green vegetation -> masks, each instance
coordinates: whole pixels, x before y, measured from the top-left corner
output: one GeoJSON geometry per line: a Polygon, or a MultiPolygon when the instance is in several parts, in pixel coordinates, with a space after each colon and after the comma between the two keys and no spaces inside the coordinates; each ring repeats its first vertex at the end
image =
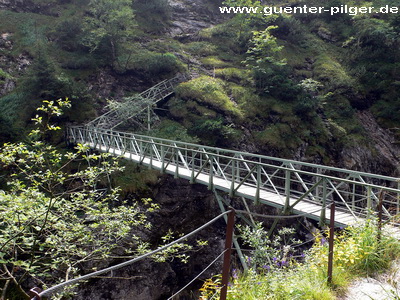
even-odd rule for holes
{"type": "Polygon", "coordinates": [[[214,78],[207,76],[201,76],[198,78],[196,78],[184,83],[180,84],[177,89],[177,96],[186,99],[190,99],[195,100],[201,104],[204,104],[214,108],[228,114],[238,116],[242,115],[240,111],[230,99],[225,90],[223,81],[219,79],[214,78]]]}
{"type": "Polygon", "coordinates": [[[130,0],[119,0],[115,1],[107,0],[95,0],[89,2],[89,15],[84,18],[83,29],[84,34],[83,43],[84,45],[89,47],[91,51],[99,50],[104,52],[105,55],[111,55],[112,63],[116,61],[122,42],[133,37],[136,24],[134,20],[134,15],[131,7],[132,3],[130,0]]]}
{"type": "MultiPolygon", "coordinates": [[[[90,152],[88,147],[78,143],[74,151],[59,149],[44,141],[60,129],[51,118],[63,115],[63,110],[72,107],[68,100],[60,99],[56,101],[43,101],[43,105],[38,108],[36,117],[32,120],[36,126],[26,138],[26,142],[14,143],[5,143],[0,150],[0,163],[5,181],[0,182],[5,189],[0,190],[0,219],[2,230],[0,238],[0,262],[4,271],[0,276],[2,284],[2,298],[15,297],[19,299],[30,299],[25,290],[28,282],[45,287],[71,279],[85,272],[97,270],[97,261],[106,261],[117,255],[139,255],[150,251],[150,243],[143,240],[141,235],[132,233],[133,228],[141,232],[150,230],[153,224],[146,218],[160,207],[147,197],[139,201],[121,199],[120,188],[115,188],[111,185],[110,178],[123,171],[125,167],[120,165],[117,158],[111,158],[110,154],[90,152]]],[[[147,171],[138,175],[137,171],[130,177],[130,172],[117,178],[125,193],[134,192],[144,188],[142,184],[154,184],[158,179],[156,171],[147,171]]],[[[191,245],[179,243],[153,257],[156,261],[163,262],[172,257],[178,258],[185,263],[188,259],[187,251],[195,248],[191,245]]],[[[72,285],[59,292],[56,297],[60,299],[73,295],[76,285],[72,285]]],[[[174,239],[174,234],[170,231],[160,238],[166,244],[174,239]]],[[[132,171],[132,165],[126,164],[128,171],[132,171]]],[[[204,242],[199,242],[197,246],[205,246],[204,242]]]]}
{"type": "MultiPolygon", "coordinates": [[[[6,298],[8,286],[12,286],[18,289],[23,298],[28,298],[22,287],[28,279],[50,285],[75,276],[80,273],[80,264],[110,257],[116,247],[124,246],[126,252],[135,252],[142,242],[138,236],[132,236],[131,227],[150,227],[145,215],[137,204],[126,206],[118,200],[118,189],[103,190],[98,184],[110,175],[122,170],[115,159],[111,159],[105,154],[89,154],[84,146],[78,145],[76,151],[63,152],[42,141],[44,137],[60,128],[52,123],[51,116],[61,115],[63,109],[70,107],[70,102],[59,100],[57,102],[47,101],[38,109],[38,114],[34,120],[38,128],[31,132],[27,142],[14,144],[6,143],[0,153],[0,161],[3,168],[7,168],[8,188],[0,192],[2,233],[0,239],[1,261],[4,272],[1,279],[5,283],[2,293],[6,298]]],[[[151,211],[157,207],[146,200],[146,204],[151,211]]]]}
{"type": "MultiPolygon", "coordinates": [[[[253,230],[249,228],[242,229],[241,237],[251,246],[256,249],[248,259],[253,269],[245,273],[240,273],[236,270],[233,271],[232,281],[228,289],[228,299],[243,299],[248,300],[271,299],[321,299],[332,300],[344,294],[351,281],[357,277],[367,275],[371,276],[388,270],[392,260],[400,258],[400,243],[396,238],[385,235],[378,241],[376,224],[371,220],[365,224],[349,228],[335,234],[333,274],[332,283],[327,284],[327,263],[328,253],[327,236],[321,235],[317,236],[313,247],[305,253],[300,261],[290,254],[297,242],[290,239],[290,229],[282,229],[274,239],[269,240],[260,226],[253,230]]],[[[219,288],[214,284],[216,280],[207,280],[201,290],[203,299],[208,299],[219,288]]]]}

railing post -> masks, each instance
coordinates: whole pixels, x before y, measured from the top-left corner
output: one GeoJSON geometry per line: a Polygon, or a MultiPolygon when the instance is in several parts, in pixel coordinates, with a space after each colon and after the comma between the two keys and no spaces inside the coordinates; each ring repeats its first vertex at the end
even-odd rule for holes
{"type": "Polygon", "coordinates": [[[164,147],[165,146],[161,145],[161,174],[165,173],[164,172],[165,164],[165,160],[164,147]]]}
{"type": "Polygon", "coordinates": [[[379,196],[378,211],[378,221],[377,236],[377,240],[378,244],[380,243],[381,239],[382,230],[382,226],[383,202],[384,192],[382,189],[379,196]]]}
{"type": "Polygon", "coordinates": [[[367,218],[370,218],[371,214],[372,203],[371,192],[371,187],[369,186],[367,186],[367,218]]]}
{"type": "Polygon", "coordinates": [[[195,170],[195,151],[192,150],[192,159],[191,166],[192,164],[191,169],[191,176],[190,183],[193,184],[195,180],[194,181],[195,174],[194,176],[195,170]]]}
{"type": "Polygon", "coordinates": [[[151,139],[149,142],[150,154],[150,160],[149,164],[148,169],[152,169],[153,161],[153,147],[151,139]]]}
{"type": "Polygon", "coordinates": [[[147,115],[148,131],[152,130],[151,129],[151,124],[150,126],[151,122],[151,118],[150,109],[150,105],[148,105],[147,108],[147,115]]]}
{"type": "MultiPolygon", "coordinates": [[[[317,186],[315,190],[316,190],[316,196],[317,200],[320,199],[321,195],[321,187],[319,186],[317,186]]],[[[321,175],[322,173],[322,172],[321,168],[317,168],[317,175],[321,175]]],[[[315,182],[318,182],[321,178],[321,176],[316,176],[315,178],[315,182]]],[[[320,202],[322,202],[321,200],[320,202]]]]}
{"type": "Polygon", "coordinates": [[[142,155],[144,158],[143,147],[143,143],[142,139],[140,139],[139,146],[139,157],[141,162],[142,158],[141,160],[142,155]]]}
{"type": "Polygon", "coordinates": [[[235,182],[235,162],[233,159],[231,162],[232,166],[231,173],[232,171],[231,185],[230,189],[229,196],[232,197],[234,196],[235,182]]]}
{"type": "Polygon", "coordinates": [[[329,244],[328,264],[328,271],[327,278],[328,284],[332,284],[333,266],[333,256],[334,238],[335,210],[335,203],[333,202],[330,208],[330,225],[329,244]]]}
{"type": "MultiPolygon", "coordinates": [[[[290,170],[285,170],[285,187],[286,199],[285,203],[284,212],[286,213],[288,209],[290,206],[290,199],[291,181],[291,174],[290,170]]],[[[289,168],[287,164],[286,167],[287,168],[289,168]]]]}
{"type": "Polygon", "coordinates": [[[174,177],[177,178],[179,178],[179,150],[177,148],[173,148],[175,149],[175,162],[176,164],[175,173],[174,177]]]}
{"type": "Polygon", "coordinates": [[[322,208],[320,218],[320,226],[324,225],[325,224],[326,216],[326,207],[327,189],[326,178],[323,178],[322,196],[322,208]]]}
{"type": "Polygon", "coordinates": [[[213,156],[211,155],[209,155],[210,169],[209,182],[208,186],[208,190],[212,190],[213,188],[213,178],[214,174],[213,169],[213,156]]]}
{"type": "Polygon", "coordinates": [[[261,167],[258,163],[257,168],[257,182],[255,198],[255,204],[260,204],[260,196],[261,180],[261,167]]]}
{"type": "Polygon", "coordinates": [[[222,288],[220,294],[220,300],[226,300],[227,295],[227,291],[229,279],[230,264],[232,245],[233,238],[234,224],[235,212],[232,208],[228,214],[228,218],[226,231],[225,250],[223,263],[222,282],[222,288]]]}
{"type": "MultiPolygon", "coordinates": [[[[398,192],[397,195],[397,204],[396,213],[399,214],[400,212],[400,192],[398,192]]],[[[398,190],[400,190],[400,180],[397,185],[398,190]]]]}

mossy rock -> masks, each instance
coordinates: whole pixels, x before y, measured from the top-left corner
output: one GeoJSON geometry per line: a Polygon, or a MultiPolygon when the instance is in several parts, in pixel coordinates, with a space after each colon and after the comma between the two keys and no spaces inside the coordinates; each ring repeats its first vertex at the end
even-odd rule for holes
{"type": "Polygon", "coordinates": [[[217,113],[215,111],[200,105],[195,101],[192,101],[190,100],[186,102],[186,107],[192,112],[201,116],[212,118],[216,118],[217,117],[217,113]]]}
{"type": "Polygon", "coordinates": [[[157,183],[158,179],[160,173],[155,170],[151,170],[144,168],[142,168],[138,165],[132,162],[123,160],[125,161],[121,161],[121,165],[125,167],[124,172],[113,177],[113,184],[120,187],[122,196],[130,193],[136,193],[145,191],[149,190],[157,183]]]}
{"type": "Polygon", "coordinates": [[[294,150],[301,144],[301,140],[296,133],[292,131],[291,127],[287,124],[281,123],[277,123],[279,124],[274,124],[269,126],[264,130],[255,134],[257,141],[262,144],[277,150],[285,152],[294,150]]]}
{"type": "Polygon", "coordinates": [[[199,61],[203,62],[201,63],[207,67],[213,67],[217,68],[229,66],[229,63],[226,62],[220,59],[219,57],[215,56],[210,56],[203,58],[199,61]]]}
{"type": "Polygon", "coordinates": [[[216,55],[218,52],[217,46],[211,43],[203,41],[199,41],[201,42],[193,42],[185,45],[184,48],[189,52],[194,55],[204,57],[216,55]]]}
{"type": "Polygon", "coordinates": [[[354,79],[347,74],[347,72],[341,64],[334,59],[327,55],[323,54],[323,55],[318,56],[316,61],[314,65],[314,69],[315,79],[324,83],[327,89],[330,90],[343,89],[341,90],[351,91],[355,89],[356,83],[354,79]]]}
{"type": "Polygon", "coordinates": [[[246,69],[242,69],[230,67],[230,68],[217,69],[215,70],[215,74],[216,76],[225,80],[234,82],[239,84],[250,86],[254,84],[250,70],[246,69]]]}
{"type": "Polygon", "coordinates": [[[177,95],[182,98],[188,100],[194,100],[203,105],[208,105],[220,111],[237,117],[241,117],[242,113],[238,107],[229,97],[225,88],[225,83],[220,79],[215,78],[207,76],[201,76],[187,82],[181,83],[176,89],[177,95]]]}

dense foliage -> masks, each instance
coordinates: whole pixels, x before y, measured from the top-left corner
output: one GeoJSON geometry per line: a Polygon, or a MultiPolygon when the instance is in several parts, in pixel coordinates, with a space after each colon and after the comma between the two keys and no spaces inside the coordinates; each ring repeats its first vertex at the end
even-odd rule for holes
{"type": "Polygon", "coordinates": [[[0,262],[2,266],[1,280],[5,284],[2,291],[3,299],[7,294],[9,288],[18,289],[22,295],[26,295],[24,291],[27,281],[45,287],[74,277],[81,272],[82,267],[96,269],[96,261],[106,259],[114,253],[130,255],[144,251],[150,246],[143,243],[140,237],[132,232],[134,227],[151,228],[151,223],[147,222],[146,211],[154,211],[158,206],[151,203],[151,199],[144,199],[142,204],[134,203],[128,206],[118,198],[118,190],[107,185],[107,178],[113,173],[123,171],[116,159],[112,159],[106,154],[89,153],[87,148],[79,144],[75,151],[61,151],[42,140],[46,134],[61,129],[50,122],[50,116],[61,115],[63,109],[70,106],[69,101],[47,101],[37,110],[45,115],[38,114],[34,120],[38,128],[32,131],[26,141],[14,144],[6,143],[0,152],[0,164],[5,170],[4,178],[7,178],[7,188],[0,191],[0,221],[1,225],[0,246],[0,262]]]}

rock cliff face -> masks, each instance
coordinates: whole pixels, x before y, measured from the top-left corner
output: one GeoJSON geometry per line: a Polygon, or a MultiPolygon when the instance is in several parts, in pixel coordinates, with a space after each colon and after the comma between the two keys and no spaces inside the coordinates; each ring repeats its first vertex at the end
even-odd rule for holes
{"type": "Polygon", "coordinates": [[[13,42],[11,41],[12,33],[6,32],[0,32],[0,64],[2,67],[1,69],[8,74],[4,79],[0,74],[0,97],[9,93],[16,87],[16,78],[25,72],[28,66],[31,64],[32,60],[28,55],[22,53],[16,57],[6,54],[9,51],[13,49],[13,42]]]}
{"type": "Polygon", "coordinates": [[[221,14],[219,13],[218,4],[223,1],[185,0],[168,0],[172,13],[172,24],[170,28],[170,34],[173,36],[185,36],[195,34],[200,30],[211,26],[221,20],[221,14]]]}
{"type": "MultiPolygon", "coordinates": [[[[103,279],[93,279],[79,287],[78,295],[73,299],[82,300],[134,300],[165,299],[169,297],[190,281],[196,275],[202,271],[224,248],[225,222],[221,219],[195,236],[190,242],[200,239],[209,241],[209,245],[198,251],[189,253],[190,257],[188,264],[182,263],[176,259],[163,263],[158,263],[148,259],[113,272],[112,276],[107,273],[103,279]]],[[[210,220],[219,213],[219,209],[212,193],[203,185],[191,185],[187,180],[175,179],[171,176],[166,175],[161,178],[161,182],[154,187],[153,198],[161,206],[161,210],[152,218],[153,227],[152,232],[161,235],[170,229],[175,232],[188,233],[210,220]]],[[[222,259],[216,263],[200,278],[204,279],[221,272],[222,263],[222,259]]],[[[180,294],[181,299],[189,299],[189,291],[180,294]]],[[[195,290],[200,287],[199,281],[190,286],[195,290]]],[[[154,236],[146,236],[150,242],[158,239],[154,236]]],[[[117,261],[112,264],[121,263],[117,261]]]]}
{"type": "Polygon", "coordinates": [[[342,158],[342,163],[344,168],[388,175],[398,177],[400,173],[400,149],[399,145],[395,143],[395,138],[388,130],[384,130],[376,121],[373,115],[367,111],[358,111],[357,116],[360,122],[364,127],[370,141],[369,148],[361,145],[353,145],[352,147],[344,148],[340,155],[342,158]]]}
{"type": "Polygon", "coordinates": [[[57,13],[53,11],[52,10],[52,3],[44,4],[40,4],[34,1],[30,0],[0,0],[0,10],[8,10],[16,12],[27,12],[44,14],[49,15],[57,15],[57,13]]]}

